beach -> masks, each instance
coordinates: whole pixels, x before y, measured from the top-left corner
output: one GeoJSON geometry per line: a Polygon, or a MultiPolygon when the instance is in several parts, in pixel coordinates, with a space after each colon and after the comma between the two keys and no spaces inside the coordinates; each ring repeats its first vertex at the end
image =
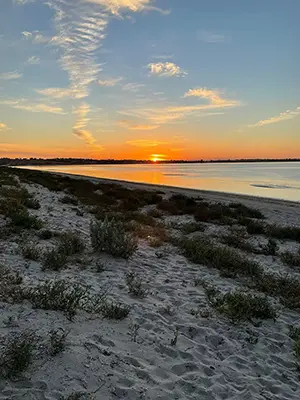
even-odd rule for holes
{"type": "Polygon", "coordinates": [[[0,399],[45,399],[49,400],[102,399],[162,399],[298,400],[300,396],[299,373],[300,351],[295,350],[300,343],[299,315],[300,305],[300,204],[295,202],[216,192],[180,188],[9,168],[2,168],[0,172],[0,260],[2,284],[0,291],[0,346],[3,355],[10,344],[6,341],[28,332],[36,338],[30,361],[22,371],[8,371],[0,355],[0,399]],[[83,288],[84,293],[71,310],[46,299],[45,282],[51,284],[63,280],[67,286],[64,295],[68,297],[72,288],[83,288]],[[124,236],[117,240],[113,236],[103,239],[104,231],[120,233],[124,230],[124,236]],[[54,335],[62,344],[53,351],[54,335]]]}

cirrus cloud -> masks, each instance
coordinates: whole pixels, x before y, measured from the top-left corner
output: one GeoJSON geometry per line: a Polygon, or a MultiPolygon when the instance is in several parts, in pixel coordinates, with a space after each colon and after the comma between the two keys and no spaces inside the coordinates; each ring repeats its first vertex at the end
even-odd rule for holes
{"type": "Polygon", "coordinates": [[[203,88],[197,88],[191,89],[187,92],[185,93],[184,98],[191,97],[199,97],[208,100],[210,104],[221,106],[224,106],[233,104],[237,104],[237,102],[233,100],[229,100],[222,97],[222,94],[220,90],[213,89],[209,89],[205,87],[201,87],[203,88]]]}
{"type": "Polygon", "coordinates": [[[169,143],[167,142],[160,141],[148,139],[137,139],[135,140],[130,140],[126,142],[128,144],[132,146],[144,148],[150,147],[154,147],[162,145],[166,145],[169,143]]]}
{"type": "Polygon", "coordinates": [[[279,114],[279,115],[268,118],[264,120],[261,120],[254,124],[246,126],[249,128],[262,127],[267,125],[274,124],[288,120],[294,119],[295,118],[300,115],[300,106],[293,110],[288,110],[279,114]]]}
{"type": "Polygon", "coordinates": [[[130,130],[153,130],[158,128],[159,126],[160,125],[146,124],[138,124],[128,120],[120,120],[119,123],[122,126],[130,130]]]}

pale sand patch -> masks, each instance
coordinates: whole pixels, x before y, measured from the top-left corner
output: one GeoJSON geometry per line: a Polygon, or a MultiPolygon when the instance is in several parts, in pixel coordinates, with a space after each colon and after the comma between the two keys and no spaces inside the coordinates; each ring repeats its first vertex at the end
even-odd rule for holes
{"type": "MultiPolygon", "coordinates": [[[[90,285],[95,292],[109,286],[111,298],[132,306],[129,317],[122,321],[107,321],[80,311],[72,323],[61,312],[34,310],[29,304],[15,305],[0,303],[0,334],[2,338],[12,330],[35,329],[46,344],[51,329],[60,327],[70,331],[66,350],[54,358],[42,352],[21,380],[14,382],[0,380],[0,399],[38,399],[57,400],[75,391],[89,392],[96,400],[125,399],[165,400],[176,399],[213,400],[217,399],[244,400],[300,400],[299,376],[295,368],[288,325],[299,323],[300,314],[281,307],[276,300],[272,300],[281,313],[277,321],[264,321],[256,326],[249,323],[234,325],[211,309],[207,303],[203,288],[194,286],[194,279],[199,277],[223,290],[242,287],[242,281],[220,277],[218,271],[187,261],[174,246],[166,245],[161,250],[153,249],[144,241],[140,241],[138,251],[129,261],[118,260],[106,255],[95,256],[90,251],[89,225],[92,217],[84,206],[83,216],[78,216],[72,205],[62,204],[59,200],[65,193],[53,193],[38,185],[25,185],[41,203],[41,209],[31,212],[44,220],[48,229],[62,231],[67,229],[78,230],[86,242],[88,262],[84,269],[78,264],[70,263],[67,269],[60,272],[42,271],[39,262],[26,262],[18,252],[17,236],[0,242],[0,263],[22,273],[25,277],[25,282],[32,285],[47,278],[63,278],[90,285]],[[147,298],[140,300],[129,296],[123,275],[131,269],[141,276],[149,293],[147,298]],[[107,268],[101,273],[95,272],[96,260],[101,260],[107,268]],[[17,323],[15,328],[6,327],[5,322],[11,315],[17,323]],[[190,311],[199,307],[208,313],[195,317],[190,311]],[[136,342],[132,340],[132,327],[135,323],[139,325],[136,342]],[[176,327],[180,330],[176,346],[171,346],[176,327]],[[253,344],[255,337],[259,342],[253,344]]],[[[238,201],[261,210],[268,217],[267,221],[282,224],[300,224],[300,207],[297,203],[217,193],[122,182],[126,187],[162,190],[167,194],[178,193],[201,197],[209,201],[226,202],[238,201]]],[[[253,255],[267,269],[296,274],[281,263],[278,257],[253,255]]],[[[297,247],[294,242],[278,243],[282,249],[293,249],[297,247]]],[[[209,223],[210,232],[217,235],[221,228],[209,223]]],[[[190,221],[190,217],[168,217],[180,222],[190,221]]],[[[39,241],[39,245],[43,248],[51,246],[51,241],[39,241]]],[[[108,180],[88,178],[93,181],[108,182],[108,180]]],[[[31,233],[29,239],[38,239],[31,233]]]]}

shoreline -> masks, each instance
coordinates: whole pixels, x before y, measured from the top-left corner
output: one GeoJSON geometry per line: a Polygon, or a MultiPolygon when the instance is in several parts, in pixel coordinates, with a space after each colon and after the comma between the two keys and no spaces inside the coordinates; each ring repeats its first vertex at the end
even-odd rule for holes
{"type": "Polygon", "coordinates": [[[241,201],[249,205],[251,204],[257,206],[257,202],[265,203],[267,205],[296,207],[300,209],[300,200],[299,202],[291,200],[281,199],[250,195],[228,192],[217,191],[201,189],[196,189],[164,185],[140,182],[136,182],[116,179],[95,177],[78,174],[73,174],[61,172],[40,170],[36,169],[24,168],[16,166],[10,168],[23,169],[35,171],[45,172],[61,176],[66,176],[71,178],[88,180],[91,182],[112,183],[124,186],[130,189],[133,188],[138,188],[146,190],[161,190],[166,192],[166,194],[177,193],[185,194],[186,196],[197,197],[202,197],[206,200],[217,202],[230,202],[241,201]]]}

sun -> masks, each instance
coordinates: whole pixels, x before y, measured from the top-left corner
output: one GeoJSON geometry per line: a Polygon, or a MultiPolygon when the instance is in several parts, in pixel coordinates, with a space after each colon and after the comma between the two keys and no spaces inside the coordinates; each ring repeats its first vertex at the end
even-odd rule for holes
{"type": "Polygon", "coordinates": [[[165,160],[165,156],[162,154],[151,154],[150,159],[153,163],[156,163],[160,161],[164,161],[165,160]]]}

